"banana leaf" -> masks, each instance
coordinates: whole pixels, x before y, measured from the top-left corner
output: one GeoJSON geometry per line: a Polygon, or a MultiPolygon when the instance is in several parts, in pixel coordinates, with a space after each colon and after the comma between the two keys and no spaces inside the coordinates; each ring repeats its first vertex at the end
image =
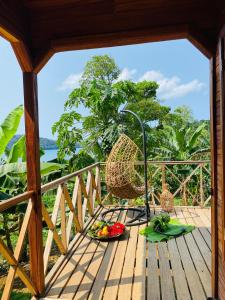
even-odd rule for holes
{"type": "MultiPolygon", "coordinates": [[[[26,163],[24,162],[18,162],[16,163],[8,163],[1,165],[0,166],[0,177],[4,176],[10,173],[11,174],[15,174],[19,175],[26,174],[26,163]]],[[[56,163],[51,163],[45,162],[40,164],[41,174],[41,176],[45,176],[51,174],[60,170],[64,168],[64,165],[56,163]]]]}
{"type": "Polygon", "coordinates": [[[167,241],[175,237],[186,234],[194,230],[196,226],[192,225],[182,224],[176,219],[171,219],[168,225],[168,228],[162,233],[154,231],[153,227],[151,225],[139,231],[140,234],[145,236],[148,241],[153,243],[167,241]]]}

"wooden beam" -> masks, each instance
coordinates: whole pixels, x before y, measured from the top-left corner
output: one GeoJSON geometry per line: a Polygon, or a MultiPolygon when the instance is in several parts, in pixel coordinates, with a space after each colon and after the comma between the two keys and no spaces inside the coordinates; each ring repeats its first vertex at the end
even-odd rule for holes
{"type": "Polygon", "coordinates": [[[217,208],[217,157],[217,148],[216,125],[216,54],[210,61],[210,92],[211,90],[210,97],[210,125],[211,147],[211,185],[212,193],[211,191],[212,197],[211,206],[212,204],[211,211],[211,226],[212,262],[212,294],[213,298],[218,299],[218,231],[217,208]]]}
{"type": "Polygon", "coordinates": [[[31,72],[33,68],[32,64],[32,60],[29,48],[27,41],[27,34],[25,28],[27,24],[24,16],[21,16],[19,11],[16,5],[10,7],[7,2],[3,3],[1,1],[0,6],[0,35],[5,39],[10,42],[19,63],[23,72],[31,72]]]}
{"type": "Polygon", "coordinates": [[[33,64],[30,52],[28,47],[23,41],[20,41],[16,42],[11,42],[11,45],[13,49],[18,61],[23,72],[32,72],[33,68],[33,64]]]}
{"type": "Polygon", "coordinates": [[[34,66],[34,70],[37,74],[44,66],[53,55],[55,53],[64,51],[79,50],[87,49],[108,47],[126,45],[160,41],[171,40],[186,38],[188,33],[188,25],[184,24],[185,25],[169,26],[156,28],[136,30],[103,34],[87,35],[78,36],[69,38],[57,39],[52,40],[47,48],[41,50],[40,52],[36,53],[34,66]]]}
{"type": "Polygon", "coordinates": [[[32,198],[33,208],[28,230],[29,235],[30,255],[31,277],[39,294],[43,293],[44,287],[44,277],[43,254],[42,226],[41,193],[40,161],[39,133],[38,116],[38,107],[37,84],[37,75],[32,72],[26,72],[23,74],[24,88],[24,97],[25,119],[26,143],[27,169],[27,179],[28,191],[33,190],[34,194],[32,198]]]}
{"type": "Polygon", "coordinates": [[[193,26],[190,26],[188,29],[187,39],[204,55],[208,58],[210,59],[215,54],[216,48],[216,39],[213,40],[210,38],[208,33],[206,34],[200,30],[193,26]]]}

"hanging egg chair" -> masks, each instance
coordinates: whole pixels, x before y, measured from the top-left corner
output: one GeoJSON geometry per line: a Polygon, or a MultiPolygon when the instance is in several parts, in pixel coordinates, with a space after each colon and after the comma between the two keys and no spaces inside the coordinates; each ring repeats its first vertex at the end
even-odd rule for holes
{"type": "Polygon", "coordinates": [[[121,134],[121,135],[113,147],[106,163],[106,183],[108,191],[112,193],[115,196],[122,199],[133,199],[137,198],[141,196],[145,193],[145,188],[143,180],[141,175],[137,171],[138,167],[136,163],[141,152],[137,145],[125,134],[121,134]]]}

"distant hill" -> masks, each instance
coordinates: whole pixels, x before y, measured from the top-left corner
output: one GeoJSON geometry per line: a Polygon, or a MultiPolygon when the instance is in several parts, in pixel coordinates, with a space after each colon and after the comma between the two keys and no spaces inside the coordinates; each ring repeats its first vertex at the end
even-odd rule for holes
{"type": "MultiPolygon", "coordinates": [[[[47,138],[40,138],[40,145],[42,149],[46,150],[53,149],[57,149],[57,146],[55,141],[47,138]]],[[[9,143],[7,147],[10,149],[11,149],[12,145],[23,135],[15,135],[9,143]]]]}

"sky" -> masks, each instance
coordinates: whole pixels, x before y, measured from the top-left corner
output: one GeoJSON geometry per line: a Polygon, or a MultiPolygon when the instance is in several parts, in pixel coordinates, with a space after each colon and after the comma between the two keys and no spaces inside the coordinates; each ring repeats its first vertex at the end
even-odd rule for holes
{"type": "MultiPolygon", "coordinates": [[[[168,105],[174,110],[177,106],[186,105],[191,108],[196,119],[209,119],[209,62],[192,44],[185,40],[176,40],[178,41],[161,42],[117,47],[66,52],[55,54],[48,63],[41,71],[38,76],[39,115],[40,137],[57,138],[52,136],[51,127],[57,121],[64,110],[64,103],[70,93],[75,87],[79,86],[79,81],[86,62],[94,55],[98,55],[107,54],[114,58],[121,71],[120,78],[122,80],[129,79],[134,81],[145,80],[153,80],[158,82],[160,86],[157,95],[164,105],[168,105]]],[[[23,103],[23,90],[22,73],[9,43],[0,38],[0,105],[1,109],[0,122],[4,119],[11,110],[17,106],[23,103]]],[[[24,133],[24,120],[22,120],[18,133],[24,133]]],[[[85,115],[89,113],[80,107],[79,112],[85,115]]]]}

